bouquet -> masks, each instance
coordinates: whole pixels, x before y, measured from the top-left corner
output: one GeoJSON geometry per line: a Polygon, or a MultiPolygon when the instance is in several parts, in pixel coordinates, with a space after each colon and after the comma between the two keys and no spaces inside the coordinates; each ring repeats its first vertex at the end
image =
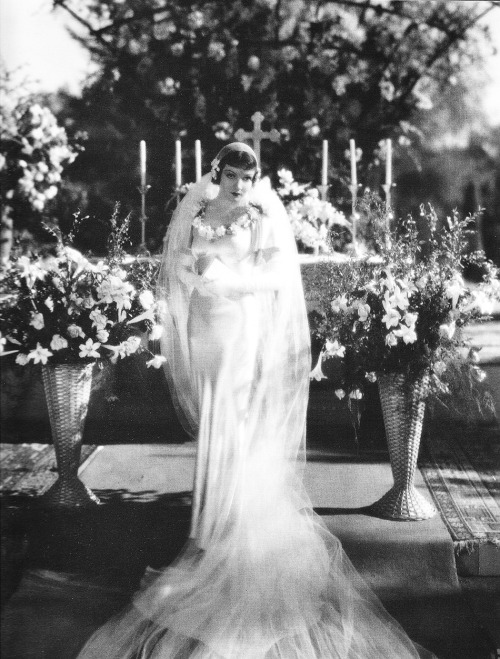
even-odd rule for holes
{"type": "Polygon", "coordinates": [[[292,172],[285,169],[278,170],[279,184],[277,191],[286,208],[299,249],[310,248],[316,251],[331,252],[331,243],[329,239],[329,233],[334,225],[350,228],[350,224],[342,212],[335,209],[331,203],[320,199],[319,191],[308,184],[300,184],[294,180],[292,172]]]}
{"type": "MultiPolygon", "coordinates": [[[[438,395],[457,394],[457,383],[461,382],[461,389],[471,395],[476,384],[484,379],[485,374],[478,365],[478,351],[470,346],[463,333],[463,328],[471,322],[484,320],[491,311],[495,299],[500,299],[500,285],[497,268],[480,252],[464,254],[473,216],[461,220],[455,211],[438,231],[438,218],[433,208],[421,206],[421,218],[429,237],[422,241],[415,221],[410,217],[395,231],[380,230],[377,240],[378,254],[366,259],[351,259],[343,264],[324,264],[315,286],[319,300],[317,320],[314,330],[323,347],[311,377],[320,381],[325,377],[321,363],[326,359],[337,359],[339,370],[336,395],[350,402],[361,400],[367,383],[376,381],[379,374],[404,373],[409,381],[414,381],[428,373],[430,377],[429,391],[438,395]],[[483,273],[481,283],[470,285],[464,279],[464,270],[471,263],[483,273]]],[[[378,221],[378,227],[386,227],[386,208],[373,197],[365,201],[378,221]]]]}
{"type": "MultiPolygon", "coordinates": [[[[138,352],[149,352],[147,341],[143,341],[144,332],[152,342],[160,338],[163,329],[159,321],[159,306],[155,299],[153,288],[157,266],[149,261],[128,256],[123,248],[127,238],[128,218],[121,224],[118,220],[118,207],[112,217],[108,256],[97,262],[91,261],[71,246],[73,232],[66,241],[62,235],[46,227],[56,240],[55,245],[48,250],[23,255],[15,254],[0,276],[0,347],[2,354],[17,353],[15,360],[18,365],[87,363],[107,359],[113,362],[138,352]]],[[[162,356],[150,354],[148,365],[158,368],[164,360],[162,356]]]]}

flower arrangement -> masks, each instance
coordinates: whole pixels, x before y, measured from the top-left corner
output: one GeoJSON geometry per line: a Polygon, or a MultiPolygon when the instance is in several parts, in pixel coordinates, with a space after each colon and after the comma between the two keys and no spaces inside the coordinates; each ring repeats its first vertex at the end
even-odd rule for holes
{"type": "MultiPolygon", "coordinates": [[[[163,329],[159,321],[159,309],[152,288],[157,265],[147,260],[140,260],[126,255],[123,248],[126,239],[129,217],[122,224],[118,220],[118,207],[112,217],[108,256],[95,264],[70,245],[73,233],[66,242],[61,235],[46,227],[57,241],[52,252],[13,256],[0,277],[0,310],[1,332],[0,347],[2,354],[16,353],[15,363],[25,366],[30,363],[45,364],[87,363],[108,358],[113,362],[138,352],[149,351],[139,334],[147,332],[150,340],[159,340],[163,329]]],[[[147,366],[158,368],[164,360],[162,356],[152,354],[147,366]]]]}
{"type": "Polygon", "coordinates": [[[393,232],[385,231],[386,211],[384,205],[368,194],[362,202],[370,207],[380,229],[377,242],[378,252],[375,256],[363,259],[352,259],[342,264],[324,264],[315,287],[319,292],[315,332],[323,347],[311,377],[320,380],[326,377],[322,369],[323,359],[336,359],[340,368],[335,394],[351,403],[361,399],[367,382],[376,382],[379,373],[404,373],[411,382],[427,373],[430,377],[429,392],[440,396],[457,393],[457,375],[470,386],[461,389],[471,393],[476,383],[484,380],[485,374],[478,366],[478,353],[465,339],[462,330],[469,322],[482,320],[491,312],[493,301],[500,298],[500,285],[497,268],[480,252],[465,254],[470,225],[475,216],[460,219],[456,211],[438,231],[438,218],[433,208],[421,206],[420,216],[429,236],[425,241],[421,241],[416,222],[410,216],[393,232]],[[483,280],[478,285],[468,285],[464,280],[464,269],[470,263],[483,272],[483,280]]]}
{"type": "Polygon", "coordinates": [[[279,185],[276,190],[283,202],[288,213],[295,237],[299,247],[302,251],[306,248],[327,253],[331,251],[331,245],[329,235],[331,228],[335,225],[350,228],[350,224],[342,212],[336,209],[330,202],[321,200],[318,189],[313,187],[309,184],[300,184],[294,180],[292,172],[285,169],[278,170],[279,185]]]}

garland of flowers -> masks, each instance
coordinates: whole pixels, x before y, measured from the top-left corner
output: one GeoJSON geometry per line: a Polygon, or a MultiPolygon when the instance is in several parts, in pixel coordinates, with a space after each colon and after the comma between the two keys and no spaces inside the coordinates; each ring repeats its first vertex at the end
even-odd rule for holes
{"type": "Polygon", "coordinates": [[[192,223],[193,228],[195,229],[199,236],[208,241],[214,241],[222,238],[227,235],[232,235],[236,234],[238,230],[251,228],[263,213],[262,208],[256,204],[251,203],[244,209],[245,211],[241,217],[231,223],[219,225],[214,227],[206,222],[206,212],[209,201],[205,199],[200,203],[200,207],[192,223]]]}

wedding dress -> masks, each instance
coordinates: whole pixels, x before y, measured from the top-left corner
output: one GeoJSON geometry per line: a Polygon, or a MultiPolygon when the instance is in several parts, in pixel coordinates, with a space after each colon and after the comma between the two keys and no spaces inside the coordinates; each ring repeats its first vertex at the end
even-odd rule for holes
{"type": "Polygon", "coordinates": [[[130,606],[94,634],[80,654],[80,659],[401,659],[422,656],[399,625],[393,620],[351,565],[337,538],[330,534],[314,511],[301,482],[310,363],[308,326],[294,239],[282,204],[265,181],[256,185],[254,196],[259,218],[253,225],[213,241],[205,240],[192,231],[192,222],[205,200],[216,194],[216,188],[206,177],[188,193],[178,208],[168,232],[159,285],[167,301],[163,350],[168,359],[167,374],[180,418],[198,440],[190,540],[173,565],[158,571],[148,570],[130,606]],[[225,297],[203,295],[178,278],[180,262],[204,273],[206,278],[232,277],[246,283],[238,293],[225,297]]]}

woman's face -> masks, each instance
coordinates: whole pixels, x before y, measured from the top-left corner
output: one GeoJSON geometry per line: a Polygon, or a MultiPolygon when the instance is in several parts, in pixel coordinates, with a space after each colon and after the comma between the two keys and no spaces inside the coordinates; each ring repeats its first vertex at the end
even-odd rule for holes
{"type": "Polygon", "coordinates": [[[219,196],[228,201],[239,204],[244,202],[252,188],[256,172],[256,169],[247,170],[229,165],[225,165],[221,175],[219,196]]]}

